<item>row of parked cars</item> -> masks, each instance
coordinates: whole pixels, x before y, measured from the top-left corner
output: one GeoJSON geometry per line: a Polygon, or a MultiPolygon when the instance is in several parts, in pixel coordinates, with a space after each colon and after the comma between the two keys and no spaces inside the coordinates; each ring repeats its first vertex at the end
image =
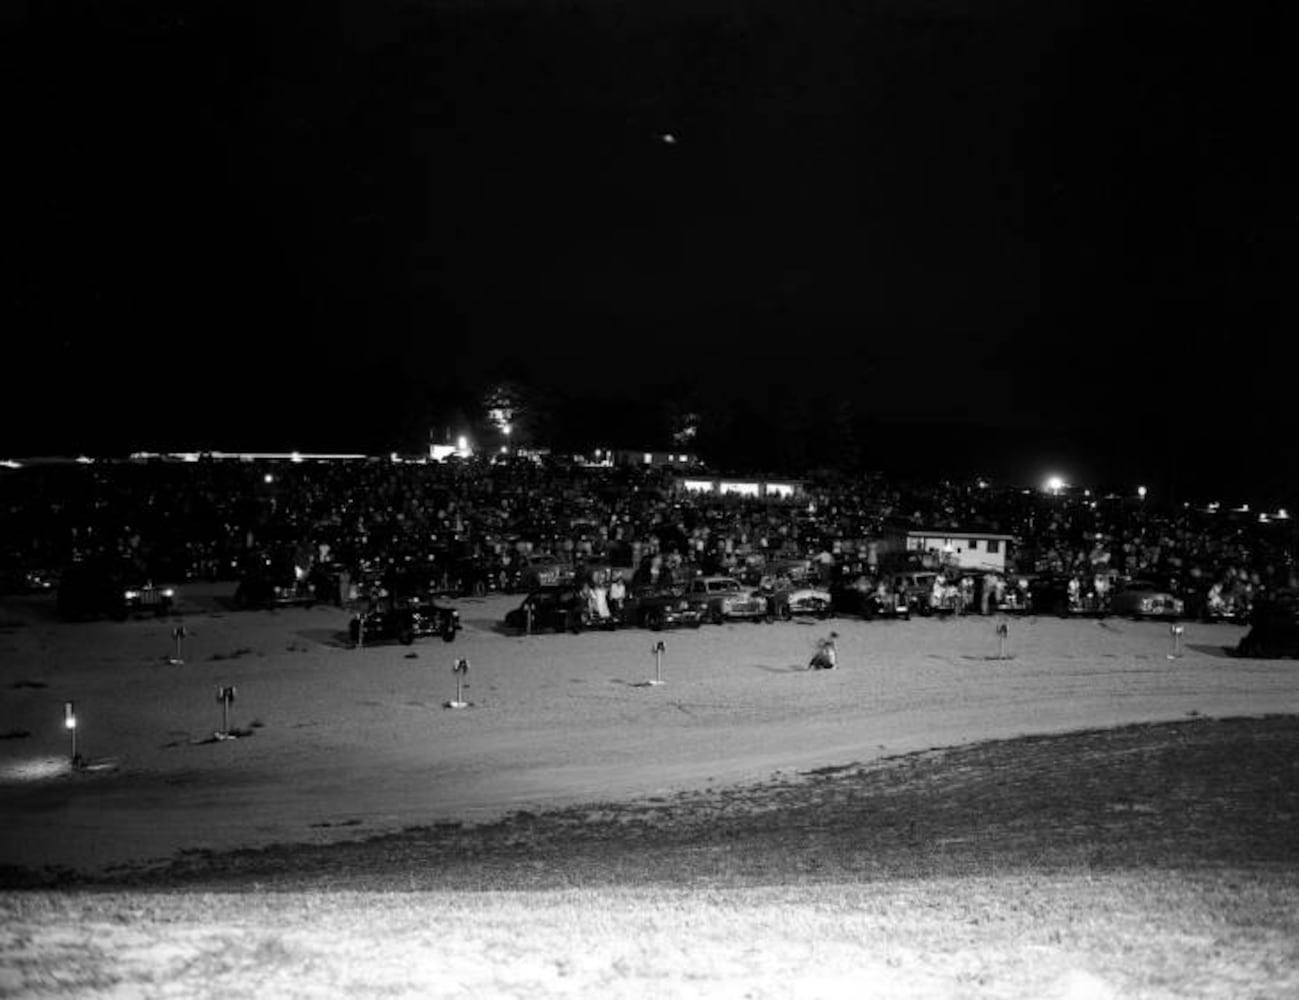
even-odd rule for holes
{"type": "MultiPolygon", "coordinates": [[[[518,632],[569,631],[634,627],[656,630],[744,620],[757,621],[837,615],[894,618],[980,610],[977,597],[971,607],[969,588],[934,586],[936,572],[896,573],[885,588],[873,589],[847,585],[825,588],[805,579],[780,589],[760,588],[730,576],[697,576],[680,586],[633,585],[619,604],[593,602],[591,593],[573,581],[534,587],[505,618],[505,627],[518,632]]],[[[995,612],[1145,618],[1177,621],[1187,616],[1186,601],[1146,580],[1116,581],[1112,589],[1071,586],[1068,576],[1036,574],[1012,579],[989,607],[995,612]]],[[[57,607],[65,618],[109,617],[118,621],[137,614],[168,615],[179,600],[177,587],[157,584],[125,565],[91,561],[70,565],[57,582],[57,607]]],[[[396,586],[367,590],[364,609],[353,616],[348,630],[355,645],[391,640],[409,644],[422,637],[439,637],[450,643],[461,629],[459,611],[444,604],[428,586],[399,580],[396,586]]],[[[1246,656],[1299,656],[1299,595],[1286,592],[1260,603],[1248,614],[1224,619],[1253,625],[1236,650],[1246,656]]],[[[255,575],[241,581],[235,596],[236,607],[274,607],[321,602],[320,579],[277,579],[255,575]]]]}
{"type": "Polygon", "coordinates": [[[868,618],[924,616],[953,613],[977,613],[986,608],[990,613],[1101,617],[1110,615],[1138,619],[1181,619],[1188,613],[1185,600],[1148,580],[1115,581],[1112,586],[1101,590],[1071,584],[1068,576],[1048,574],[1016,575],[988,593],[986,602],[982,591],[989,581],[980,573],[950,581],[937,571],[910,571],[892,574],[884,580],[884,587],[843,585],[831,588],[836,611],[868,618]]]}
{"type": "Polygon", "coordinates": [[[524,632],[559,631],[579,632],[588,629],[635,627],[657,630],[682,627],[696,628],[706,623],[718,624],[729,621],[764,621],[802,616],[827,617],[834,612],[830,592],[816,587],[797,587],[767,594],[746,586],[735,578],[723,576],[699,576],[680,586],[633,585],[621,602],[612,602],[573,583],[539,587],[527,595],[519,606],[506,615],[505,624],[508,629],[524,632]]]}

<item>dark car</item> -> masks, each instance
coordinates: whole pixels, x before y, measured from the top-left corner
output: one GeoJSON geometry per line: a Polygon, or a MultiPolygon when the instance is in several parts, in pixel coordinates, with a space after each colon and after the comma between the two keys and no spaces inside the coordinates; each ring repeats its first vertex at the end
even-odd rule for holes
{"type": "Polygon", "coordinates": [[[705,621],[717,624],[736,619],[765,620],[768,613],[768,603],[766,597],[747,588],[738,579],[722,576],[700,576],[690,581],[686,591],[686,599],[699,610],[705,621]]]}
{"type": "Polygon", "coordinates": [[[893,618],[909,620],[911,608],[905,597],[887,589],[881,593],[876,587],[863,587],[854,583],[835,585],[830,588],[832,611],[837,614],[858,616],[868,620],[880,618],[893,618]]]}
{"type": "Polygon", "coordinates": [[[1105,617],[1111,614],[1111,586],[1099,591],[1094,586],[1081,580],[1062,573],[1044,573],[1028,575],[1029,609],[1035,614],[1053,614],[1059,617],[1105,617]]]}
{"type": "Polygon", "coordinates": [[[296,606],[311,606],[318,602],[315,585],[306,578],[299,578],[290,570],[288,574],[277,575],[269,571],[254,571],[247,574],[240,580],[233,596],[233,602],[236,608],[270,608],[296,606]]]}
{"type": "Polygon", "coordinates": [[[517,560],[515,586],[520,589],[531,591],[541,588],[572,583],[576,575],[574,566],[549,553],[519,555],[517,560]]]}
{"type": "Polygon", "coordinates": [[[621,623],[628,624],[657,631],[664,628],[677,627],[698,628],[702,622],[702,617],[698,608],[686,600],[682,588],[657,588],[650,586],[635,587],[628,595],[618,616],[621,623]]]}
{"type": "Polygon", "coordinates": [[[1235,654],[1244,657],[1269,658],[1299,658],[1299,591],[1286,590],[1279,592],[1272,597],[1256,601],[1250,619],[1250,629],[1236,647],[1235,654]]]}
{"type": "Polygon", "coordinates": [[[505,627],[521,632],[564,631],[576,633],[588,628],[616,628],[620,620],[611,613],[606,617],[600,617],[592,613],[589,603],[584,599],[579,587],[565,585],[537,588],[527,595],[519,606],[506,614],[505,627]]]}
{"type": "Polygon", "coordinates": [[[19,559],[0,566],[0,593],[11,594],[45,594],[57,592],[61,573],[57,570],[23,565],[19,559]]]}
{"type": "Polygon", "coordinates": [[[456,609],[440,605],[431,600],[415,596],[402,598],[387,596],[371,599],[367,608],[353,617],[348,629],[353,645],[364,645],[376,642],[395,640],[406,645],[412,644],[416,638],[439,636],[446,642],[452,642],[461,628],[459,613],[456,609]]]}
{"type": "Polygon", "coordinates": [[[136,613],[150,613],[160,616],[170,613],[176,601],[175,587],[157,585],[144,574],[131,566],[94,561],[73,563],[64,570],[58,587],[57,606],[60,616],[72,619],[107,617],[121,621],[136,613]]]}
{"type": "Polygon", "coordinates": [[[1150,580],[1133,580],[1126,583],[1112,596],[1110,605],[1112,613],[1137,619],[1150,618],[1178,619],[1184,616],[1185,607],[1182,599],[1150,580]]]}

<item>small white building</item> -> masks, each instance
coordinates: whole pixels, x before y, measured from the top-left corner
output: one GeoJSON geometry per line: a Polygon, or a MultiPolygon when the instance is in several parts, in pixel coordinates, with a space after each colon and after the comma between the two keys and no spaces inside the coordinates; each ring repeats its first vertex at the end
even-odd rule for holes
{"type": "Polygon", "coordinates": [[[939,564],[953,565],[959,568],[995,572],[1005,572],[1007,551],[1014,535],[948,528],[940,529],[910,529],[892,528],[885,531],[884,542],[888,550],[920,553],[935,556],[939,564]]]}

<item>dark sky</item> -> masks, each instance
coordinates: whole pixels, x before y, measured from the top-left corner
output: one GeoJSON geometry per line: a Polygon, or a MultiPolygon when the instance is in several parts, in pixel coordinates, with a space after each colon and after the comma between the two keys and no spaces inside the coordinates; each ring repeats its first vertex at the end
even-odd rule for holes
{"type": "Polygon", "coordinates": [[[15,384],[3,404],[8,453],[147,447],[404,447],[451,402],[504,372],[587,408],[593,425],[643,436],[650,431],[628,415],[688,394],[755,419],[784,419],[792,397],[848,401],[861,446],[885,460],[1009,474],[1053,462],[1087,475],[1240,482],[1283,492],[1299,474],[1291,415],[1296,257],[1295,32],[1281,5],[921,0],[457,2],[82,2],[6,7],[4,51],[9,205],[5,338],[15,384]]]}

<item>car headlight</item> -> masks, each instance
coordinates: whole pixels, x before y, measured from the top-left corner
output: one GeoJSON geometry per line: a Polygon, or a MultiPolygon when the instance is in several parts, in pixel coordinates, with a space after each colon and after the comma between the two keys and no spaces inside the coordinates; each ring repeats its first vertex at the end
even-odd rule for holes
{"type": "Polygon", "coordinates": [[[138,590],[126,590],[123,597],[127,600],[135,600],[140,598],[141,594],[138,590]]]}
{"type": "Polygon", "coordinates": [[[169,598],[174,598],[176,593],[175,588],[166,588],[161,591],[162,596],[169,598]]]}

